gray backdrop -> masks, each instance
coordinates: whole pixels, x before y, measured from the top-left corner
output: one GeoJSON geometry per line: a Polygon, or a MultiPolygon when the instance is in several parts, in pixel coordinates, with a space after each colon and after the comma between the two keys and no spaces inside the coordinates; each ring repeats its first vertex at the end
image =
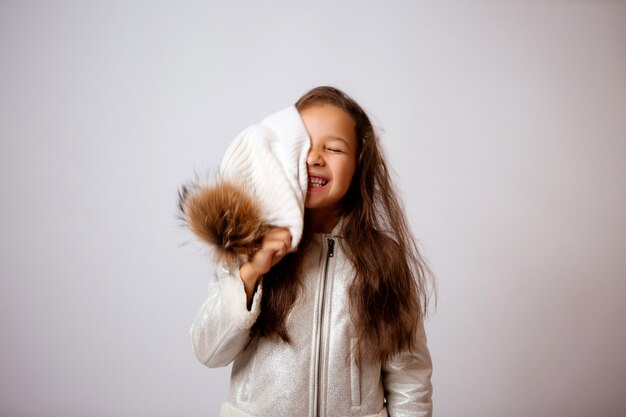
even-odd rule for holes
{"type": "Polygon", "coordinates": [[[346,90],[368,110],[379,128],[414,230],[438,278],[441,303],[426,326],[434,362],[435,412],[436,416],[617,416],[626,414],[626,260],[626,3],[613,1],[482,1],[478,2],[286,1],[240,2],[186,1],[0,1],[0,276],[0,416],[213,416],[226,395],[229,369],[209,370],[192,357],[187,331],[205,295],[212,268],[204,250],[175,221],[177,187],[196,172],[214,172],[229,141],[245,127],[290,104],[311,87],[328,83],[346,90]]]}

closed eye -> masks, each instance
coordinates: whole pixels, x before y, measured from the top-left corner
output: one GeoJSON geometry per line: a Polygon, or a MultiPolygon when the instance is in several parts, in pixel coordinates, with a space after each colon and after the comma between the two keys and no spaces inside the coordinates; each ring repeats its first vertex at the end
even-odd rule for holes
{"type": "Polygon", "coordinates": [[[338,148],[329,147],[325,147],[326,150],[333,153],[344,153],[344,151],[338,148]]]}

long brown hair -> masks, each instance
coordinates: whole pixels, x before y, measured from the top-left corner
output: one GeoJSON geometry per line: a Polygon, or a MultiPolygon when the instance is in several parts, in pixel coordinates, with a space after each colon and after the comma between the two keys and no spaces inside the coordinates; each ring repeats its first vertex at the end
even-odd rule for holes
{"type": "MultiPolygon", "coordinates": [[[[300,98],[295,105],[300,112],[311,105],[333,105],[347,112],[354,120],[357,139],[357,168],[350,187],[341,204],[341,214],[343,218],[343,247],[356,272],[348,291],[351,318],[358,335],[357,354],[366,353],[382,363],[395,354],[413,348],[419,323],[428,311],[430,271],[421,256],[392,183],[376,133],[366,113],[352,98],[334,87],[323,86],[312,89],[300,98]]],[[[302,258],[312,237],[310,219],[305,211],[305,230],[298,251],[288,255],[269,271],[263,279],[263,295],[261,303],[261,313],[252,331],[262,336],[277,337],[285,341],[290,341],[285,322],[302,286],[301,277],[302,258]]]]}

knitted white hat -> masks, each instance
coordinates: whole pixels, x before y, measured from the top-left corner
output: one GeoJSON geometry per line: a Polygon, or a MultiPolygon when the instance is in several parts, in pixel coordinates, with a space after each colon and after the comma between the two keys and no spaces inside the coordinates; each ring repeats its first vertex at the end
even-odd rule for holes
{"type": "Polygon", "coordinates": [[[241,186],[246,189],[251,197],[259,204],[263,219],[269,225],[289,228],[292,236],[292,249],[298,244],[302,236],[304,211],[304,201],[306,196],[308,183],[306,159],[310,146],[310,139],[297,109],[293,105],[267,117],[259,124],[251,126],[238,135],[228,147],[220,166],[221,177],[225,180],[241,186]]]}

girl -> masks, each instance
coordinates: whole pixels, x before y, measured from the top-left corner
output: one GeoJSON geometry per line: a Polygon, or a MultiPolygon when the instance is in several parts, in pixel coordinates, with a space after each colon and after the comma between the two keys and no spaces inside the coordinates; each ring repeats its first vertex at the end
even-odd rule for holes
{"type": "Polygon", "coordinates": [[[310,139],[310,148],[306,160],[308,178],[302,239],[297,248],[292,249],[289,229],[274,227],[269,229],[253,252],[239,268],[218,268],[217,282],[211,285],[209,298],[202,306],[190,331],[194,353],[201,362],[210,367],[225,366],[233,362],[229,399],[221,408],[220,416],[432,416],[431,363],[422,321],[427,310],[427,269],[419,253],[392,184],[371,122],[361,107],[343,92],[331,87],[318,87],[305,94],[295,104],[310,139]]]}

